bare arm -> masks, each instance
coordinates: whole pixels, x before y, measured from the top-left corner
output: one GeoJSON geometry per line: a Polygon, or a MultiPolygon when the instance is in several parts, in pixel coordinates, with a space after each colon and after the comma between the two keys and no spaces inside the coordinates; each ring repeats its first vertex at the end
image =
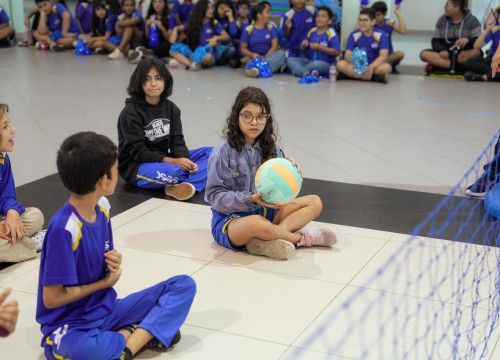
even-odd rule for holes
{"type": "Polygon", "coordinates": [[[69,13],[70,12],[64,12],[62,15],[62,25],[61,30],[63,37],[67,35],[70,25],[71,21],[71,17],[69,13]]]}
{"type": "Polygon", "coordinates": [[[401,14],[400,6],[396,6],[394,13],[397,19],[397,22],[393,27],[396,32],[403,34],[407,33],[407,28],[403,18],[401,14]]]}

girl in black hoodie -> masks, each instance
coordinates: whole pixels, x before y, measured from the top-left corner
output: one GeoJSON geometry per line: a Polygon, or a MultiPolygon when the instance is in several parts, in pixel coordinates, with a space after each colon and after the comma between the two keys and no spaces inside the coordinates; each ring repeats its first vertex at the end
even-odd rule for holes
{"type": "Polygon", "coordinates": [[[167,98],[172,94],[173,79],[168,70],[160,60],[149,58],[141,60],[131,77],[127,91],[130,96],[126,101],[126,105],[119,116],[118,123],[119,153],[118,157],[120,176],[133,185],[143,188],[153,189],[164,188],[166,194],[180,200],[186,200],[205,188],[207,177],[207,161],[212,149],[211,147],[189,150],[186,145],[183,134],[179,108],[167,98]]]}

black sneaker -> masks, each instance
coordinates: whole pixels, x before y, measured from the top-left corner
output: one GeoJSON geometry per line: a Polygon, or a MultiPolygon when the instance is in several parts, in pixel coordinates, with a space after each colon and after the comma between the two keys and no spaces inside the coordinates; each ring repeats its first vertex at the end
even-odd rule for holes
{"type": "Polygon", "coordinates": [[[51,51],[56,52],[61,52],[65,51],[65,47],[62,46],[58,44],[55,44],[50,47],[50,49],[51,51]]]}
{"type": "Polygon", "coordinates": [[[181,334],[179,329],[175,335],[168,347],[156,339],[155,338],[149,342],[145,345],[145,348],[161,352],[165,352],[166,351],[173,346],[180,342],[181,338],[181,334]]]}
{"type": "Polygon", "coordinates": [[[388,75],[386,74],[373,74],[371,80],[371,81],[380,83],[387,84],[388,82],[388,75]]]}
{"type": "Polygon", "coordinates": [[[484,81],[483,76],[482,74],[472,73],[474,72],[467,71],[464,75],[464,79],[467,81],[484,81]]]}
{"type": "Polygon", "coordinates": [[[339,71],[336,77],[337,82],[338,81],[345,80],[347,80],[351,78],[349,77],[345,74],[339,71]]]}
{"type": "Polygon", "coordinates": [[[231,58],[233,59],[229,59],[228,63],[229,67],[233,68],[234,69],[239,68],[241,65],[241,61],[237,58],[231,58]]]}
{"type": "Polygon", "coordinates": [[[495,184],[495,181],[490,179],[487,174],[488,173],[483,173],[476,181],[475,183],[471,185],[465,190],[465,194],[466,196],[483,198],[489,190],[491,190],[495,184]]]}

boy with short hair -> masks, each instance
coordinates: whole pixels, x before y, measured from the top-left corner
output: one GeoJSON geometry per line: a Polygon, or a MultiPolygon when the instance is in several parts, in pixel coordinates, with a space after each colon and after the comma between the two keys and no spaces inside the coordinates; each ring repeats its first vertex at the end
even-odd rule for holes
{"type": "Polygon", "coordinates": [[[40,14],[39,24],[33,34],[33,36],[39,44],[41,41],[48,43],[50,50],[57,52],[63,51],[67,48],[73,47],[73,44],[77,39],[80,32],[80,28],[71,14],[65,6],[59,3],[52,4],[50,0],[35,0],[40,14]]]}
{"type": "Polygon", "coordinates": [[[104,196],[113,195],[118,177],[117,147],[107,137],[91,132],[83,132],[71,136],[63,142],[57,156],[58,171],[64,185],[71,193],[69,200],[52,218],[43,245],[40,267],[36,319],[40,323],[43,335],[42,346],[48,359],[76,358],[85,359],[130,359],[143,347],[167,348],[180,340],[179,329],[189,312],[196,290],[194,280],[186,275],[177,276],[119,300],[112,286],[120,279],[122,255],[114,248],[108,201],[104,196]]]}
{"type": "Polygon", "coordinates": [[[337,80],[342,80],[348,78],[387,83],[388,79],[388,74],[392,71],[392,67],[387,61],[389,45],[387,35],[383,32],[378,30],[374,30],[375,22],[375,11],[371,8],[365,8],[360,11],[358,20],[360,28],[350,33],[343,60],[340,60],[337,64],[338,73],[337,80]],[[361,74],[356,71],[352,60],[352,56],[354,48],[361,48],[366,49],[368,65],[365,71],[361,74]]]}
{"type": "Polygon", "coordinates": [[[397,72],[395,68],[402,60],[405,54],[402,50],[394,51],[392,40],[392,32],[395,31],[401,34],[405,34],[407,30],[405,23],[401,14],[401,8],[399,5],[395,6],[394,13],[397,21],[386,17],[388,9],[387,10],[387,5],[383,0],[373,3],[372,8],[375,12],[375,16],[376,23],[373,29],[382,31],[387,34],[389,43],[389,54],[387,60],[392,66],[393,72],[397,72]]]}
{"type": "Polygon", "coordinates": [[[301,77],[312,73],[316,71],[318,75],[325,76],[329,73],[330,66],[336,62],[336,58],[340,53],[340,41],[338,36],[334,29],[330,27],[332,23],[334,15],[332,10],[328,6],[317,7],[316,20],[315,18],[316,27],[312,28],[307,35],[307,38],[302,41],[301,50],[305,52],[306,58],[296,57],[289,57],[287,60],[287,65],[295,76],[301,77]]]}
{"type": "Polygon", "coordinates": [[[14,28],[10,26],[10,19],[4,8],[0,5],[0,47],[5,47],[10,46],[10,42],[15,36],[15,30],[14,28]]]}
{"type": "Polygon", "coordinates": [[[456,64],[464,64],[468,59],[481,56],[481,50],[473,48],[474,41],[482,34],[481,25],[477,18],[472,15],[470,11],[465,6],[464,0],[449,0],[445,3],[444,14],[438,19],[432,40],[432,49],[423,50],[420,54],[421,60],[427,63],[426,72],[430,73],[441,70],[452,70],[452,59],[457,51],[456,60],[456,64]]]}

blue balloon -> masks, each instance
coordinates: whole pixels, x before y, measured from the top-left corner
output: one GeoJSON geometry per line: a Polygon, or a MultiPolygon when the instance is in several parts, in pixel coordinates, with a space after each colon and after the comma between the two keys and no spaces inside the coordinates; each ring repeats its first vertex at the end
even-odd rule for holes
{"type": "Polygon", "coordinates": [[[368,60],[367,53],[366,49],[362,48],[354,48],[352,52],[351,61],[352,62],[354,66],[354,70],[359,74],[363,74],[366,70],[368,66],[368,60]]]}
{"type": "Polygon", "coordinates": [[[252,60],[247,63],[246,70],[252,69],[253,68],[257,68],[259,71],[259,78],[265,78],[272,77],[272,73],[269,67],[269,63],[266,61],[262,59],[258,58],[252,60]]]}
{"type": "Polygon", "coordinates": [[[500,183],[497,183],[491,190],[487,192],[485,199],[485,209],[488,214],[500,220],[500,183]]]}
{"type": "Polygon", "coordinates": [[[87,48],[86,44],[85,44],[84,40],[80,39],[79,39],[75,48],[75,55],[80,56],[93,55],[93,51],[87,48]]]}
{"type": "Polygon", "coordinates": [[[148,40],[150,48],[155,48],[159,46],[160,43],[157,25],[153,24],[150,26],[149,36],[148,40]]]}
{"type": "Polygon", "coordinates": [[[298,83],[301,84],[305,84],[316,83],[320,81],[319,78],[313,75],[306,75],[299,79],[298,83]]]}

